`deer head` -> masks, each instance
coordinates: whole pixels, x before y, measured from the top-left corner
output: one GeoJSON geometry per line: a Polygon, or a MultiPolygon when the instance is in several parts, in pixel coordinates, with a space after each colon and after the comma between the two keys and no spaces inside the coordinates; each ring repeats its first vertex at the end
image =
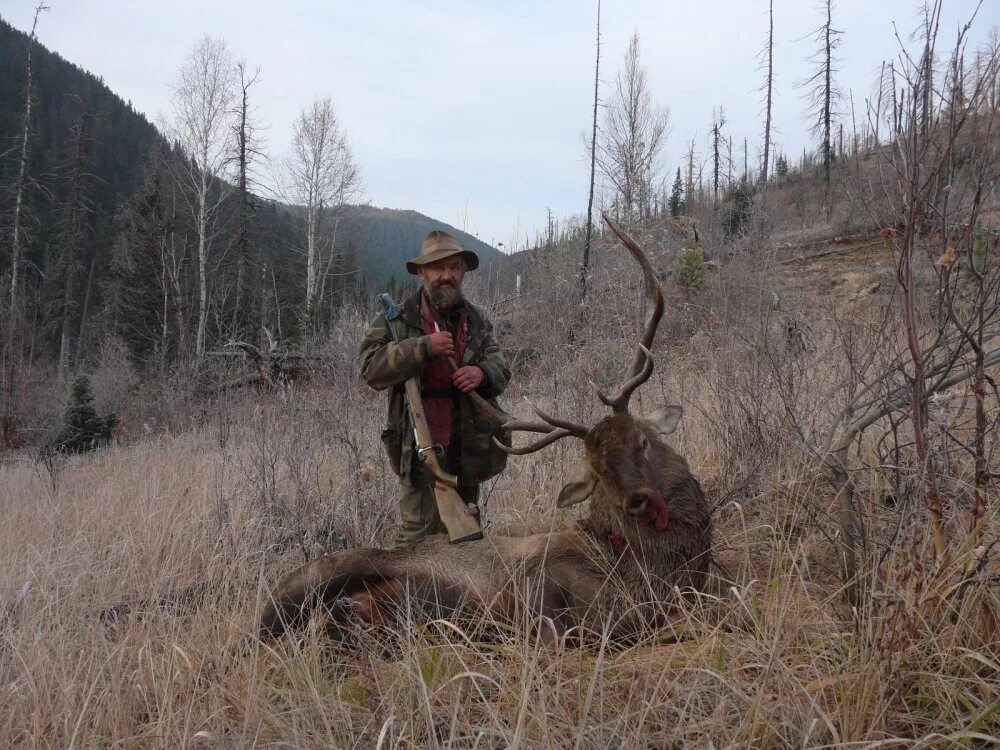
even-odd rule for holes
{"type": "Polygon", "coordinates": [[[673,463],[680,464],[684,462],[664,444],[663,438],[674,431],[683,413],[680,406],[668,406],[645,418],[636,417],[629,413],[628,406],[632,393],[652,375],[654,363],[651,347],[664,309],[664,297],[645,252],[616,222],[603,213],[604,220],[641,266],[644,277],[644,295],[647,303],[644,329],[628,374],[617,395],[610,397],[598,390],[600,400],[613,411],[591,427],[553,416],[533,407],[541,422],[510,420],[505,424],[510,430],[544,434],[538,441],[520,448],[505,448],[509,453],[521,455],[534,452],[562,438],[572,436],[584,440],[585,459],[572,479],[563,487],[558,499],[558,507],[567,507],[579,503],[591,496],[599,485],[603,485],[609,497],[619,504],[622,512],[638,521],[647,521],[658,531],[666,530],[668,523],[668,508],[661,489],[673,463]]]}

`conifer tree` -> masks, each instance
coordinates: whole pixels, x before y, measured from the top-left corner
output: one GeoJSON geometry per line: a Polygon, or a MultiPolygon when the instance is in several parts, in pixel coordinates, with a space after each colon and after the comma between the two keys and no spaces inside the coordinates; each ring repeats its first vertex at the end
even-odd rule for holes
{"type": "Polygon", "coordinates": [[[787,159],[783,154],[779,154],[776,159],[775,168],[775,176],[780,179],[787,176],[789,169],[787,159]]]}
{"type": "Polygon", "coordinates": [[[669,208],[671,216],[676,218],[684,211],[683,186],[680,169],[678,166],[669,201],[669,208]]]}
{"type": "Polygon", "coordinates": [[[74,454],[91,451],[110,440],[118,423],[117,415],[113,413],[100,417],[93,406],[93,397],[89,378],[85,375],[79,375],[73,381],[70,399],[67,409],[63,428],[49,447],[51,451],[74,454]]]}
{"type": "Polygon", "coordinates": [[[175,331],[175,338],[170,337],[170,315],[171,269],[168,242],[174,229],[172,213],[168,201],[169,182],[165,174],[164,153],[155,148],[146,167],[145,183],[118,217],[124,229],[112,266],[113,277],[111,300],[114,329],[124,341],[134,362],[141,366],[148,364],[153,354],[158,353],[162,372],[165,368],[169,353],[177,351],[172,344],[181,331],[175,331]]]}

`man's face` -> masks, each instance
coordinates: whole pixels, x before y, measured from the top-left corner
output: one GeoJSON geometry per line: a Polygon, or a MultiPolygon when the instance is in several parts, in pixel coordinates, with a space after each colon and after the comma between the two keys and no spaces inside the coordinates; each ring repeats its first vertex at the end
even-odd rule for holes
{"type": "Polygon", "coordinates": [[[461,286],[465,271],[465,261],[460,257],[456,256],[418,267],[418,275],[422,282],[431,302],[440,310],[449,310],[461,302],[463,298],[461,286]]]}

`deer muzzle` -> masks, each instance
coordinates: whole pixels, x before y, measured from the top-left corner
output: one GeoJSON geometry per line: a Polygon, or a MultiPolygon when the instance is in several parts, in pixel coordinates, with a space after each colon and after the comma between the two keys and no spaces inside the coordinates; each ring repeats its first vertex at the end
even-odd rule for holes
{"type": "Polygon", "coordinates": [[[646,521],[653,525],[658,533],[666,530],[668,523],[668,509],[665,500],[657,493],[649,488],[632,492],[627,499],[626,509],[636,522],[646,521]]]}

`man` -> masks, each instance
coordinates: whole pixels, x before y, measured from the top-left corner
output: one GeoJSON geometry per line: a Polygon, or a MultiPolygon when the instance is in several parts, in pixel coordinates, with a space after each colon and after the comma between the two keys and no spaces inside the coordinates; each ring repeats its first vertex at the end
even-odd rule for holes
{"type": "Polygon", "coordinates": [[[478,506],[480,483],[504,470],[507,454],[495,446],[492,437],[504,438],[503,431],[477,413],[467,394],[474,391],[492,402],[504,390],[511,375],[488,321],[480,310],[463,299],[462,284],[465,273],[476,269],[480,261],[474,252],[464,249],[455,238],[443,231],[432,231],[424,241],[419,256],[406,264],[408,272],[419,277],[423,286],[401,305],[399,318],[392,322],[399,340],[395,340],[383,313],[367,328],[359,355],[363,380],[376,391],[389,388],[388,425],[382,436],[391,465],[401,482],[401,524],[393,544],[402,547],[427,535],[446,532],[439,516],[433,492],[433,477],[416,456],[413,431],[404,400],[404,382],[419,373],[422,397],[433,440],[444,449],[442,468],[458,477],[458,491],[464,501],[478,506]],[[448,358],[458,367],[453,373],[448,358]]]}

